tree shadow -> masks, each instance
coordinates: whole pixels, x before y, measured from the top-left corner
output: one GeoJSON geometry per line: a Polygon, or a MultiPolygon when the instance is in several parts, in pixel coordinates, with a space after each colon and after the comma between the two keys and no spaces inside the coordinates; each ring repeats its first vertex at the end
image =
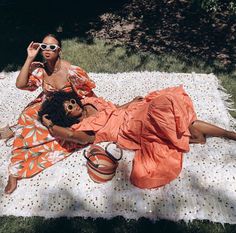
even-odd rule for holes
{"type": "Polygon", "coordinates": [[[227,9],[227,4],[222,1],[221,12],[217,12],[213,14],[208,13],[201,8],[195,1],[167,1],[143,0],[145,1],[134,0],[131,4],[126,4],[121,11],[104,15],[100,24],[94,25],[96,29],[91,33],[95,36],[108,39],[109,41],[116,40],[126,43],[127,47],[132,50],[147,51],[157,54],[174,54],[180,57],[187,64],[191,63],[189,58],[194,57],[205,62],[221,71],[226,69],[230,71],[234,70],[236,64],[235,45],[236,15],[231,12],[227,9]]]}
{"type": "Polygon", "coordinates": [[[98,1],[92,0],[84,1],[67,0],[66,3],[60,3],[57,1],[50,1],[42,0],[38,3],[32,4],[32,1],[26,0],[21,1],[13,0],[8,2],[4,0],[0,0],[0,13],[1,17],[0,22],[1,33],[0,42],[1,57],[0,58],[0,70],[12,71],[18,69],[23,63],[25,59],[27,45],[32,41],[41,41],[43,36],[48,33],[61,32],[61,39],[80,37],[84,38],[89,43],[93,42],[91,38],[87,33],[91,27],[90,22],[95,20],[99,15],[107,11],[113,11],[120,8],[128,0],[114,1],[108,1],[104,0],[98,1]]]}
{"type": "Polygon", "coordinates": [[[27,46],[32,40],[36,41],[40,41],[47,32],[52,32],[59,31],[61,35],[62,39],[73,38],[84,38],[84,43],[93,43],[93,37],[104,39],[111,42],[117,40],[126,45],[127,49],[127,55],[139,51],[147,51],[156,54],[171,54],[177,56],[189,66],[193,61],[189,58],[194,57],[214,67],[217,72],[225,71],[230,72],[234,71],[236,63],[235,37],[236,23],[236,15],[231,12],[226,8],[227,4],[222,3],[221,12],[217,12],[213,14],[209,14],[205,11],[194,1],[188,1],[182,0],[178,1],[132,0],[111,1],[103,0],[98,1],[92,0],[84,1],[69,0],[64,3],[42,0],[35,5],[31,1],[27,0],[20,1],[14,0],[0,0],[0,12],[1,16],[0,23],[1,32],[0,47],[2,54],[0,61],[0,70],[10,71],[19,69],[25,59],[27,46]]]}

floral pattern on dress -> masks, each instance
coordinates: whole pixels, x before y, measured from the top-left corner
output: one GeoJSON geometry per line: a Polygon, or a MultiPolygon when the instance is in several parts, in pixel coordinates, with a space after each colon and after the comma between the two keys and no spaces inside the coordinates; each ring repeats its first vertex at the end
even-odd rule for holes
{"type": "MultiPolygon", "coordinates": [[[[66,143],[65,141],[57,139],[51,136],[47,128],[38,121],[38,112],[42,103],[47,95],[58,90],[54,88],[54,89],[46,85],[43,81],[43,70],[39,67],[34,70],[29,76],[28,86],[25,90],[33,91],[42,86],[43,90],[44,90],[42,94],[28,105],[23,111],[18,120],[18,125],[16,130],[15,137],[13,144],[12,155],[11,162],[9,166],[9,174],[19,178],[27,178],[33,176],[70,155],[73,150],[79,147],[74,143],[66,143]]],[[[75,90],[79,97],[83,97],[90,94],[95,85],[93,81],[88,76],[84,70],[77,66],[71,66],[69,70],[68,82],[62,90],[67,91],[75,90]]]]}

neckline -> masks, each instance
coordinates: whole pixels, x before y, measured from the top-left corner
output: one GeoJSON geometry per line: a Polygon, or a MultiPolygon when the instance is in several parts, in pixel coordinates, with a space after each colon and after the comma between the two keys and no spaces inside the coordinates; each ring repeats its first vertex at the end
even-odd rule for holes
{"type": "Polygon", "coordinates": [[[85,114],[85,118],[84,116],[81,120],[87,119],[88,118],[94,115],[98,112],[97,108],[93,105],[89,103],[84,105],[83,106],[83,107],[87,106],[91,106],[93,109],[97,111],[96,113],[88,116],[86,113],[88,113],[87,108],[84,108],[85,114]]]}
{"type": "Polygon", "coordinates": [[[62,67],[61,63],[61,59],[59,57],[58,66],[57,68],[55,64],[53,71],[50,71],[47,65],[47,62],[44,63],[45,71],[47,72],[48,71],[50,75],[55,74],[60,71],[62,67]]]}

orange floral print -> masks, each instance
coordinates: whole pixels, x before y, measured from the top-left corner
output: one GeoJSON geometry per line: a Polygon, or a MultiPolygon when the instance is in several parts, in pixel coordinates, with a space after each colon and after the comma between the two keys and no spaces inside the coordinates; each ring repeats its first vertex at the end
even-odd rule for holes
{"type": "MultiPolygon", "coordinates": [[[[9,166],[9,171],[10,175],[20,178],[27,178],[35,175],[70,155],[72,150],[79,147],[73,143],[66,143],[51,136],[47,128],[38,121],[38,112],[44,99],[45,99],[46,95],[58,90],[43,82],[43,75],[42,68],[38,68],[30,74],[27,90],[32,91],[36,90],[38,87],[42,86],[44,92],[35,100],[26,107],[18,119],[18,123],[13,144],[12,155],[11,162],[9,166]]],[[[68,82],[62,90],[67,91],[75,90],[80,97],[85,96],[90,94],[95,85],[93,81],[88,76],[79,66],[71,66],[69,70],[68,82]]]]}

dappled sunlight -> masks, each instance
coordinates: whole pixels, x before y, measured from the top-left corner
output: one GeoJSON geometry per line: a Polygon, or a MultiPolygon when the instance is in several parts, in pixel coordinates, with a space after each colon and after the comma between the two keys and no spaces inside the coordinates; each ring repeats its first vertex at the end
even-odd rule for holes
{"type": "MultiPolygon", "coordinates": [[[[63,216],[75,216],[111,218],[117,216],[122,216],[127,219],[137,219],[143,217],[153,220],[161,219],[189,221],[195,219],[208,219],[212,221],[234,223],[235,217],[232,208],[233,204],[231,196],[235,194],[234,182],[235,166],[235,143],[220,138],[208,138],[206,145],[191,145],[191,151],[183,156],[183,169],[178,178],[162,188],[149,190],[138,189],[131,184],[129,178],[131,171],[134,152],[125,151],[123,158],[120,162],[115,176],[111,181],[104,184],[96,184],[89,177],[85,166],[86,162],[80,150],[30,179],[19,180],[17,188],[9,197],[2,193],[0,207],[3,215],[56,217],[63,216]],[[213,192],[216,197],[214,207],[211,198],[213,192]],[[219,190],[225,190],[225,194],[222,200],[219,190]],[[212,206],[216,212],[212,215],[212,206]],[[208,195],[206,200],[203,198],[208,195]]],[[[231,128],[233,120],[228,113],[218,89],[220,87],[215,76],[211,74],[180,73],[149,72],[135,72],[111,74],[97,73],[89,73],[90,77],[94,80],[97,85],[95,92],[98,96],[102,96],[106,99],[118,104],[124,103],[138,95],[145,95],[150,91],[172,86],[183,84],[193,101],[197,112],[201,119],[220,124],[226,128],[231,128]],[[207,94],[208,98],[203,98],[207,94]],[[197,85],[199,89],[195,90],[197,85]]],[[[2,80],[1,88],[5,89],[4,98],[11,100],[15,92],[19,93],[18,98],[8,102],[2,102],[2,107],[8,109],[7,115],[2,112],[2,119],[16,120],[19,114],[21,106],[25,106],[29,101],[28,97],[33,93],[17,91],[13,85],[17,72],[2,80]],[[17,99],[23,99],[16,111],[15,107],[17,99]],[[11,114],[13,107],[15,115],[11,114]],[[9,81],[6,89],[6,81],[9,81]]],[[[4,163],[5,155],[9,149],[3,146],[1,153],[0,160],[3,183],[7,181],[7,162],[4,163]]]]}

